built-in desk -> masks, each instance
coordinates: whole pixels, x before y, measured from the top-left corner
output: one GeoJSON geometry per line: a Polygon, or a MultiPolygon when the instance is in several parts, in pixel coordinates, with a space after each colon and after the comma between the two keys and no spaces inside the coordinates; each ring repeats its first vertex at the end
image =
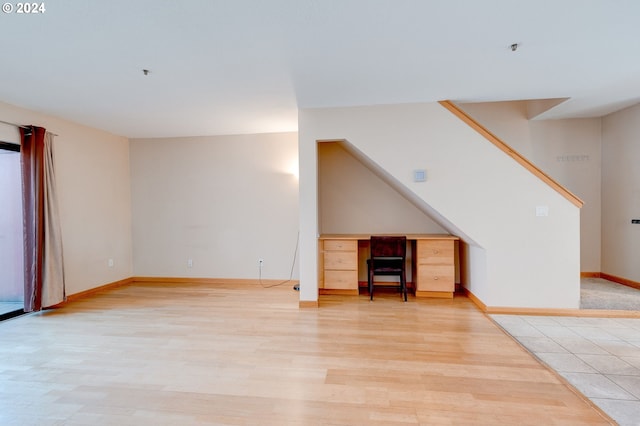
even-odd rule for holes
{"type": "MultiPolygon", "coordinates": [[[[450,235],[430,234],[407,234],[408,252],[412,254],[409,259],[412,276],[412,282],[416,297],[429,297],[452,298],[455,290],[455,248],[458,237],[450,235]]],[[[359,262],[359,253],[367,249],[371,235],[365,234],[324,234],[319,237],[319,288],[320,294],[352,294],[357,295],[359,291],[359,268],[366,268],[366,263],[359,262]]]]}

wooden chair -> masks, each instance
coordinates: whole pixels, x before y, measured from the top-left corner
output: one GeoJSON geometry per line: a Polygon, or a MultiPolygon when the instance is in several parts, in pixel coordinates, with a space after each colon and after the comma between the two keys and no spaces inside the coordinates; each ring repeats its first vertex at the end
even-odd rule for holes
{"type": "Polygon", "coordinates": [[[382,275],[391,276],[396,275],[400,277],[400,290],[405,302],[407,301],[407,292],[405,262],[406,256],[406,236],[371,236],[370,243],[371,257],[367,260],[368,270],[368,287],[370,295],[370,300],[373,300],[374,280],[374,275],[382,275]]]}

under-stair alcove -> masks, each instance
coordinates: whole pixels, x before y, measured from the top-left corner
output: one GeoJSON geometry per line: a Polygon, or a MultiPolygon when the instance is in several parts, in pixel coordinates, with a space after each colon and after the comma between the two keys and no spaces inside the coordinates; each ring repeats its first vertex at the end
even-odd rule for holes
{"type": "Polygon", "coordinates": [[[318,238],[327,219],[321,216],[318,155],[320,142],[341,140],[351,153],[386,182],[440,226],[463,240],[460,281],[478,303],[490,309],[578,309],[580,296],[580,207],[492,142],[441,104],[431,103],[335,108],[301,109],[299,115],[300,190],[300,253],[301,303],[318,301],[318,238]],[[417,169],[427,170],[427,182],[413,182],[413,172],[417,169]]]}
{"type": "MultiPolygon", "coordinates": [[[[450,234],[446,221],[435,212],[424,202],[411,195],[392,177],[377,168],[361,153],[347,141],[318,141],[318,182],[319,234],[394,234],[398,235],[415,234],[450,234]]],[[[358,249],[358,279],[361,288],[365,286],[367,279],[366,273],[367,269],[366,262],[369,255],[369,248],[367,242],[360,242],[358,249]]],[[[460,241],[456,239],[454,243],[455,267],[455,284],[460,285],[460,261],[458,257],[460,241]]],[[[414,257],[409,243],[407,255],[407,278],[410,288],[416,288],[410,265],[414,257]]],[[[383,276],[376,279],[382,282],[396,282],[396,278],[383,276]]]]}

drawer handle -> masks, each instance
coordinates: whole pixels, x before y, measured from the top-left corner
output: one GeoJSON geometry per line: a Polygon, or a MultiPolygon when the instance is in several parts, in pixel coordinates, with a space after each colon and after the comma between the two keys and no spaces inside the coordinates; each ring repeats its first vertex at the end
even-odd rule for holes
{"type": "Polygon", "coordinates": [[[440,250],[436,249],[434,249],[433,252],[435,254],[439,254],[440,252],[440,250]]]}
{"type": "Polygon", "coordinates": [[[434,276],[434,280],[438,280],[440,278],[438,276],[434,276]]]}

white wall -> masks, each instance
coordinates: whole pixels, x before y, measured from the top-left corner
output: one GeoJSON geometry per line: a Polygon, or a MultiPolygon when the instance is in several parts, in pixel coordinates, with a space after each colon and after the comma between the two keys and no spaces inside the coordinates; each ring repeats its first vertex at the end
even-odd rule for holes
{"type": "Polygon", "coordinates": [[[460,230],[465,241],[480,249],[470,249],[467,274],[470,281],[466,283],[487,306],[574,308],[579,307],[579,209],[541,181],[437,103],[348,108],[306,109],[299,112],[301,183],[301,300],[317,300],[317,158],[316,145],[318,140],[347,140],[423,200],[451,224],[447,228],[460,230]],[[424,183],[412,182],[412,170],[426,168],[429,179],[424,183]],[[549,217],[535,217],[536,205],[549,207],[549,217]]]}
{"type": "MultiPolygon", "coordinates": [[[[129,148],[128,139],[43,114],[6,104],[0,102],[0,119],[10,122],[40,126],[58,135],[54,140],[54,153],[63,243],[66,290],[68,295],[80,292],[132,276],[131,247],[131,201],[129,167],[129,148]],[[108,267],[108,259],[114,259],[114,267],[108,267]]],[[[0,139],[11,142],[20,141],[17,128],[0,124],[0,139]]]]}
{"type": "Polygon", "coordinates": [[[638,253],[640,253],[640,225],[631,224],[631,219],[640,219],[640,144],[637,139],[640,134],[640,104],[603,117],[602,212],[602,229],[603,233],[602,250],[602,272],[603,272],[640,283],[640,265],[638,253]]]}
{"type": "Polygon", "coordinates": [[[469,103],[460,105],[465,111],[486,128],[558,182],[584,201],[584,205],[581,210],[580,234],[581,240],[581,272],[601,272],[601,118],[528,121],[528,102],[524,101],[507,102],[469,103]]]}
{"type": "MultiPolygon", "coordinates": [[[[297,171],[297,133],[275,133],[269,134],[131,140],[131,164],[133,211],[134,276],[225,278],[258,279],[258,258],[264,259],[262,279],[288,279],[291,273],[298,232],[298,180],[292,171],[297,171]],[[188,259],[192,259],[194,266],[188,267],[188,259]]],[[[297,280],[297,265],[293,277],[297,280]]]]}

